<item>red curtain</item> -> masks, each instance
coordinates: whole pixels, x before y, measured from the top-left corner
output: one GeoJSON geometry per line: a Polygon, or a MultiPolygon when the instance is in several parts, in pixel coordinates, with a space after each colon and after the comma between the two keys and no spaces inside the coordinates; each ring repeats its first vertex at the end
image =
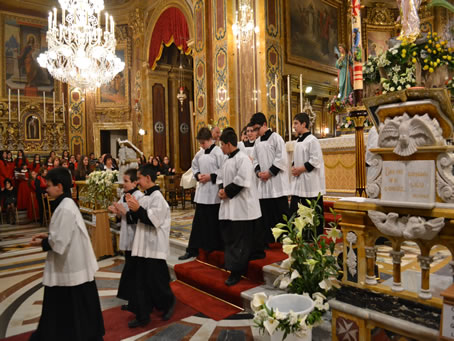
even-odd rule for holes
{"type": "Polygon", "coordinates": [[[177,48],[187,54],[191,51],[186,44],[189,39],[189,32],[186,20],[182,12],[178,8],[171,7],[163,12],[159,18],[155,26],[153,31],[149,49],[149,64],[152,69],[156,69],[157,62],[161,57],[163,45],[169,46],[174,42],[177,48]]]}

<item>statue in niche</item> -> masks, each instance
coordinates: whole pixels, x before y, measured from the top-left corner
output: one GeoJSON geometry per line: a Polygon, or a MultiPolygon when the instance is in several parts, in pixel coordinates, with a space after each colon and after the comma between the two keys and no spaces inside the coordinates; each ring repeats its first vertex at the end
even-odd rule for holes
{"type": "Polygon", "coordinates": [[[339,71],[338,72],[338,82],[339,92],[338,97],[340,101],[344,101],[348,100],[349,96],[353,91],[352,85],[353,73],[353,61],[351,53],[347,51],[346,45],[342,44],[339,44],[339,50],[336,49],[336,53],[338,56],[336,63],[336,67],[339,71]]]}
{"type": "Polygon", "coordinates": [[[421,0],[397,0],[397,4],[400,12],[400,20],[402,28],[398,39],[402,41],[407,43],[411,43],[415,41],[418,36],[420,32],[420,21],[418,11],[421,4],[421,0]]]}
{"type": "Polygon", "coordinates": [[[34,115],[30,115],[26,120],[25,124],[26,132],[26,139],[29,140],[39,140],[40,138],[40,120],[34,115]]]}

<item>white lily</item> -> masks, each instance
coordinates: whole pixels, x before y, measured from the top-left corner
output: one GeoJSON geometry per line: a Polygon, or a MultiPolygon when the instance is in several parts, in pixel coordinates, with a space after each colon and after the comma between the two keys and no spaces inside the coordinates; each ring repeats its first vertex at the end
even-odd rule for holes
{"type": "Polygon", "coordinates": [[[266,294],[263,292],[258,293],[254,294],[253,299],[251,302],[251,309],[255,312],[261,309],[262,305],[266,302],[268,298],[266,294]]]}
{"type": "Polygon", "coordinates": [[[300,273],[295,269],[292,273],[290,278],[291,280],[292,281],[297,278],[301,277],[300,273]]]}
{"type": "Polygon", "coordinates": [[[286,232],[288,232],[284,230],[279,228],[272,228],[272,233],[276,241],[279,237],[280,237],[282,233],[286,232]]]}
{"type": "Polygon", "coordinates": [[[334,242],[342,236],[342,234],[340,230],[336,228],[331,228],[328,233],[327,236],[327,237],[332,239],[334,242]]]}
{"type": "Polygon", "coordinates": [[[279,321],[275,320],[277,319],[269,318],[268,320],[264,322],[264,326],[268,333],[271,335],[274,333],[279,324],[279,321]]]}
{"type": "Polygon", "coordinates": [[[291,255],[293,250],[297,245],[298,244],[286,244],[288,245],[283,245],[283,252],[290,256],[291,255]]]}
{"type": "Polygon", "coordinates": [[[291,257],[289,257],[283,261],[280,266],[280,267],[284,269],[289,270],[291,266],[294,261],[295,260],[291,257]]]}
{"type": "Polygon", "coordinates": [[[280,312],[276,307],[276,310],[274,312],[275,318],[279,320],[285,320],[287,318],[287,314],[282,312],[280,312]]]}
{"type": "Polygon", "coordinates": [[[279,288],[282,289],[286,289],[291,282],[292,280],[291,281],[290,277],[286,276],[282,278],[280,282],[279,288]]]}

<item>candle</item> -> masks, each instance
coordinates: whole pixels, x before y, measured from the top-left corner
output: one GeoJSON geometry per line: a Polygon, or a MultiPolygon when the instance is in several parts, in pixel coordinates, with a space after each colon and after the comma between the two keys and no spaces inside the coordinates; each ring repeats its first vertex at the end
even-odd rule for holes
{"type": "Polygon", "coordinates": [[[288,95],[288,125],[289,137],[289,141],[293,140],[292,139],[292,132],[291,125],[292,127],[291,112],[291,88],[290,75],[287,76],[288,95]]]}
{"type": "Polygon", "coordinates": [[[53,19],[54,19],[54,23],[53,25],[56,29],[57,21],[57,9],[55,8],[53,8],[54,12],[53,19]]]}
{"type": "Polygon", "coordinates": [[[48,20],[48,29],[51,29],[52,25],[52,13],[50,10],[48,20]]]}
{"type": "Polygon", "coordinates": [[[11,119],[11,90],[9,87],[8,92],[8,109],[9,113],[8,120],[10,123],[11,119]]]}
{"type": "Polygon", "coordinates": [[[109,32],[108,31],[108,14],[106,11],[105,15],[105,19],[106,23],[105,31],[109,32]]]}
{"type": "Polygon", "coordinates": [[[46,102],[45,93],[43,90],[43,107],[44,119],[44,123],[46,123],[46,102]]]}
{"type": "Polygon", "coordinates": [[[64,95],[63,93],[61,94],[62,98],[62,106],[63,120],[64,125],[65,123],[65,106],[64,99],[64,95]]]}
{"type": "Polygon", "coordinates": [[[302,74],[300,74],[300,112],[303,112],[303,87],[302,74]]]}
{"type": "Polygon", "coordinates": [[[98,28],[100,27],[100,15],[101,11],[100,10],[97,14],[98,28]]]}
{"type": "Polygon", "coordinates": [[[113,35],[114,31],[114,21],[112,16],[110,16],[110,26],[111,32],[113,35]]]}
{"type": "Polygon", "coordinates": [[[53,92],[53,121],[55,124],[55,92],[53,92]]]}
{"type": "Polygon", "coordinates": [[[278,85],[277,74],[275,74],[275,92],[276,110],[276,131],[279,135],[279,119],[278,102],[278,85]]]}
{"type": "Polygon", "coordinates": [[[65,25],[65,8],[62,8],[62,25],[65,25]]]}
{"type": "Polygon", "coordinates": [[[18,123],[20,120],[20,89],[18,89],[18,123]]]}

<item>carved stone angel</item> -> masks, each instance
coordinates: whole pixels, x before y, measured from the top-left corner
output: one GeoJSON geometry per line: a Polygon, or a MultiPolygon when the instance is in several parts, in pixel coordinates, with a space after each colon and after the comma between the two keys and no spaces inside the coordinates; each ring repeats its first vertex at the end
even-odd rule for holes
{"type": "Polygon", "coordinates": [[[417,115],[410,118],[406,112],[404,115],[396,117],[392,119],[386,119],[384,123],[380,128],[378,143],[378,146],[384,148],[395,147],[393,152],[401,156],[408,156],[414,154],[419,146],[445,145],[445,141],[442,135],[442,131],[438,122],[436,119],[430,119],[428,114],[421,116],[417,115]]]}
{"type": "Polygon", "coordinates": [[[431,219],[427,221],[424,218],[416,216],[405,216],[401,217],[395,212],[386,213],[370,210],[368,212],[369,217],[380,232],[388,236],[397,237],[402,237],[406,239],[414,240],[416,239],[431,240],[436,237],[441,230],[445,225],[443,217],[431,219]]]}
{"type": "Polygon", "coordinates": [[[118,156],[120,161],[119,172],[119,182],[122,183],[123,179],[123,175],[126,170],[130,168],[138,169],[137,155],[143,156],[143,152],[138,149],[135,145],[128,140],[122,140],[118,139],[117,141],[120,147],[118,152],[118,156]]]}

